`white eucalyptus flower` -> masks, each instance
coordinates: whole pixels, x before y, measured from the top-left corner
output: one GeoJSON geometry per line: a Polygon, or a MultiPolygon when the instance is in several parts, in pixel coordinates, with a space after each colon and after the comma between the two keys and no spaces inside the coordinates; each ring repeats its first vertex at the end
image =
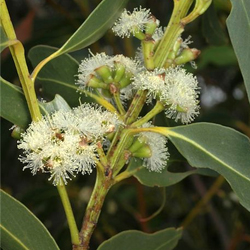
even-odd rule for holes
{"type": "MultiPolygon", "coordinates": [[[[152,132],[141,132],[143,133],[138,134],[144,136],[144,142],[146,137],[146,142],[149,146],[151,151],[151,157],[149,158],[144,158],[144,163],[145,167],[151,171],[157,172],[161,172],[167,165],[167,162],[169,158],[169,154],[167,146],[166,147],[167,142],[167,138],[164,136],[160,134],[152,132]]],[[[154,126],[150,123],[145,123],[142,127],[152,127],[154,126]]]]}
{"type": "Polygon", "coordinates": [[[185,72],[187,71],[179,66],[175,68],[168,68],[166,71],[165,78],[166,88],[162,94],[161,98],[165,103],[168,107],[165,112],[167,117],[174,119],[176,121],[181,120],[182,123],[189,123],[193,121],[195,117],[199,114],[199,107],[198,102],[199,90],[197,78],[193,76],[193,74],[185,72]]]}
{"type": "Polygon", "coordinates": [[[132,84],[134,89],[147,90],[147,95],[148,97],[147,102],[151,102],[153,98],[160,100],[165,107],[165,112],[167,117],[170,118],[175,119],[176,123],[179,119],[183,123],[189,123],[193,121],[195,117],[199,114],[199,103],[198,99],[199,93],[198,81],[191,73],[187,73],[186,70],[179,66],[174,68],[160,69],[156,69],[153,71],[146,71],[141,73],[132,79],[134,80],[132,84]]]}
{"type": "Polygon", "coordinates": [[[132,85],[134,89],[145,90],[149,91],[148,92],[147,97],[148,97],[147,102],[151,102],[153,100],[151,99],[156,99],[157,96],[161,95],[165,88],[164,75],[162,74],[166,71],[163,69],[156,69],[153,71],[144,71],[139,74],[133,78],[133,80],[132,85]]]}
{"type": "Polygon", "coordinates": [[[138,74],[143,68],[141,66],[140,62],[137,61],[124,56],[125,55],[120,54],[115,56],[111,59],[116,63],[118,63],[124,66],[126,71],[126,73],[130,73],[134,75],[138,74]]]}
{"type": "Polygon", "coordinates": [[[91,55],[92,56],[83,60],[82,60],[78,70],[78,80],[76,81],[76,85],[79,85],[80,88],[84,88],[87,87],[88,83],[92,76],[97,76],[95,77],[100,78],[98,74],[96,72],[97,69],[103,66],[107,66],[111,68],[113,67],[113,63],[112,58],[104,53],[105,52],[101,53],[94,55],[94,54],[90,52],[91,55]]]}
{"type": "Polygon", "coordinates": [[[102,141],[107,133],[113,132],[119,124],[123,124],[118,119],[116,115],[108,111],[104,111],[99,107],[88,104],[83,104],[77,108],[67,111],[61,110],[56,112],[50,116],[46,116],[37,122],[32,122],[26,132],[22,134],[22,138],[18,143],[18,148],[24,150],[24,156],[19,157],[20,161],[27,165],[23,169],[29,168],[34,176],[39,171],[51,174],[48,180],[53,180],[53,185],[59,185],[63,183],[67,184],[67,180],[69,180],[77,173],[91,173],[97,159],[96,150],[96,144],[97,140],[102,141]]]}
{"type": "Polygon", "coordinates": [[[158,29],[157,27],[152,37],[153,38],[155,42],[157,42],[162,39],[162,38],[164,34],[163,28],[162,27],[158,27],[158,29]]]}
{"type": "Polygon", "coordinates": [[[148,10],[144,8],[144,9],[140,7],[140,9],[136,8],[134,10],[132,13],[128,11],[125,9],[118,20],[114,23],[114,25],[112,29],[115,34],[123,38],[126,37],[130,37],[131,34],[135,35],[138,31],[143,32],[145,28],[146,24],[152,22],[151,14],[149,8],[148,10]]]}

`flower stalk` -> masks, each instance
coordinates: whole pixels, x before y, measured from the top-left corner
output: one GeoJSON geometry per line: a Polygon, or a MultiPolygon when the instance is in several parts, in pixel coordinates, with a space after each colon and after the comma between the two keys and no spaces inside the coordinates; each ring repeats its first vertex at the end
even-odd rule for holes
{"type": "Polygon", "coordinates": [[[70,230],[71,237],[71,241],[73,246],[73,249],[77,249],[76,246],[79,245],[80,245],[79,234],[75,220],[70,202],[68,196],[65,185],[62,183],[61,185],[57,185],[57,189],[58,191],[63,205],[67,219],[70,230]]]}
{"type": "Polygon", "coordinates": [[[162,39],[154,55],[154,61],[156,66],[159,67],[163,67],[176,41],[180,35],[184,30],[184,26],[181,22],[181,19],[185,16],[189,9],[193,1],[194,0],[174,0],[174,9],[170,20],[166,30],[162,39]]]}
{"type": "Polygon", "coordinates": [[[79,234],[81,243],[81,250],[85,250],[89,249],[89,245],[90,239],[93,233],[98,221],[105,198],[109,190],[114,183],[114,181],[112,175],[112,171],[111,169],[107,167],[104,173],[97,168],[97,173],[96,182],[90,199],[86,210],[84,219],[83,221],[81,230],[79,234]]]}

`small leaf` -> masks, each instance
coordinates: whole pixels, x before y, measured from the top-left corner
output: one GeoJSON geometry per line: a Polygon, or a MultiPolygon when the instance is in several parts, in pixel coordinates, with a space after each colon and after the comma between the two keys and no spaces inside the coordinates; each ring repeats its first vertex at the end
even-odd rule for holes
{"type": "Polygon", "coordinates": [[[231,0],[232,4],[232,9],[226,23],[227,23],[229,33],[239,64],[243,77],[249,101],[250,101],[250,76],[249,63],[250,51],[249,47],[250,41],[250,1],[242,0],[231,0]]]}
{"type": "Polygon", "coordinates": [[[228,41],[225,31],[222,28],[220,23],[216,12],[214,6],[214,4],[211,4],[209,8],[207,10],[202,16],[202,32],[204,36],[209,44],[217,46],[226,44],[228,41]]]}
{"type": "Polygon", "coordinates": [[[50,114],[56,111],[61,110],[67,111],[71,110],[70,106],[67,103],[60,95],[56,95],[54,99],[52,101],[48,102],[41,102],[40,104],[44,109],[44,113],[46,113],[50,114]]]}
{"type": "Polygon", "coordinates": [[[190,125],[174,127],[166,129],[166,134],[179,151],[188,161],[191,166],[199,168],[208,168],[213,170],[225,177],[239,198],[241,204],[250,211],[250,198],[249,194],[250,186],[250,142],[249,138],[233,129],[219,125],[210,123],[198,123],[190,125]]]}
{"type": "Polygon", "coordinates": [[[0,77],[1,91],[1,117],[22,128],[26,128],[29,123],[30,123],[31,119],[26,101],[21,88],[12,84],[0,77]]]}
{"type": "Polygon", "coordinates": [[[169,229],[162,230],[152,234],[149,234],[134,230],[129,230],[118,234],[100,245],[97,250],[129,250],[172,250],[177,244],[182,234],[182,229],[167,228],[169,229]]]}
{"type": "Polygon", "coordinates": [[[1,246],[3,250],[39,250],[43,249],[50,250],[59,250],[59,248],[50,234],[44,226],[25,206],[15,199],[3,191],[1,189],[1,246]]]}

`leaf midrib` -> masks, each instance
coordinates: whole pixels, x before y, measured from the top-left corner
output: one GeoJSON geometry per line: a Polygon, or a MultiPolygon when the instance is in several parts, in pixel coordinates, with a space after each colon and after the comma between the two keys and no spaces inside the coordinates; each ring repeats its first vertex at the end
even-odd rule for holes
{"type": "MultiPolygon", "coordinates": [[[[115,16],[115,14],[110,16],[110,17],[107,22],[104,22],[99,28],[95,30],[95,32],[89,34],[84,41],[82,41],[78,43],[76,43],[72,46],[68,48],[67,49],[67,44],[69,44],[71,40],[75,37],[74,35],[83,27],[85,26],[88,21],[95,13],[92,12],[89,16],[87,20],[83,23],[71,38],[66,42],[62,48],[60,48],[58,52],[61,54],[62,53],[69,52],[72,48],[76,47],[85,41],[99,33],[102,29],[103,31],[103,27],[105,27],[106,23],[113,19],[113,16],[115,16]]],[[[122,5],[124,1],[121,1],[122,4],[120,6],[122,5]]],[[[115,11],[114,13],[116,13],[115,11]]],[[[97,7],[98,9],[98,6],[97,7]]]]}
{"type": "Polygon", "coordinates": [[[10,235],[11,238],[19,244],[22,248],[26,250],[30,250],[30,248],[28,248],[14,235],[6,228],[2,225],[0,225],[0,226],[3,230],[4,231],[9,235],[10,235]]]}
{"type": "Polygon", "coordinates": [[[196,147],[208,155],[212,158],[217,161],[223,165],[228,168],[235,173],[248,181],[250,181],[250,179],[243,175],[239,172],[237,171],[225,162],[220,159],[215,155],[209,152],[209,151],[193,140],[192,140],[187,137],[177,133],[170,130],[168,131],[168,135],[172,135],[174,137],[179,138],[185,141],[190,143],[192,145],[196,147]]]}

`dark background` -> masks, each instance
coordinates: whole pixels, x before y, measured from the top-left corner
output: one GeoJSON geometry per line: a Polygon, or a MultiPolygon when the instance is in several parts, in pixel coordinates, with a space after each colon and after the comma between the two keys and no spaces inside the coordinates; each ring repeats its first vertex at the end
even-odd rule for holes
{"type": "MultiPolygon", "coordinates": [[[[190,34],[194,43],[190,46],[203,51],[196,63],[199,68],[195,69],[188,65],[188,69],[197,75],[201,89],[201,114],[195,121],[208,121],[232,127],[250,136],[248,125],[250,120],[249,104],[238,65],[232,49],[225,22],[231,8],[230,1],[224,0],[214,0],[206,14],[187,26],[183,36],[186,39],[190,34]]],[[[215,181],[216,177],[191,176],[176,185],[166,188],[166,204],[159,215],[144,224],[140,219],[151,215],[161,206],[163,195],[163,189],[142,186],[135,178],[131,178],[113,187],[107,197],[98,225],[91,242],[91,249],[96,249],[101,242],[124,230],[135,229],[147,232],[154,232],[169,227],[179,227],[193,207],[206,193],[215,181]]],[[[57,242],[61,250],[70,249],[70,236],[62,206],[56,188],[47,181],[48,176],[39,174],[33,177],[29,171],[22,171],[23,165],[17,160],[19,153],[16,147],[16,140],[12,138],[10,129],[12,124],[2,119],[1,124],[2,167],[1,174],[2,188],[22,202],[44,223],[57,242]]],[[[91,0],[45,0],[41,1],[21,0],[6,0],[10,15],[19,40],[23,42],[26,53],[35,45],[42,44],[60,47],[81,24],[100,1],[91,0]]],[[[199,215],[185,228],[183,236],[176,249],[181,250],[250,250],[250,215],[238,202],[229,185],[225,181],[210,201],[201,211],[199,215]]],[[[89,176],[79,176],[73,181],[68,184],[68,190],[78,225],[80,227],[87,201],[94,183],[95,173],[89,176]]],[[[136,48],[139,44],[136,39],[123,39],[114,36],[109,30],[101,40],[90,46],[93,53],[105,51],[110,54],[122,53],[128,56],[134,56],[136,48]]],[[[152,13],[160,20],[162,26],[166,26],[173,7],[172,0],[138,0],[129,2],[128,9],[132,11],[136,7],[140,6],[151,9],[152,13]]],[[[15,84],[19,84],[14,64],[7,48],[1,56],[1,74],[3,78],[15,84]]],[[[87,49],[71,54],[79,61],[87,55],[87,49]]],[[[186,169],[190,166],[186,163],[181,166],[175,164],[176,169],[186,169]]],[[[161,115],[158,120],[162,122],[161,115]]]]}

